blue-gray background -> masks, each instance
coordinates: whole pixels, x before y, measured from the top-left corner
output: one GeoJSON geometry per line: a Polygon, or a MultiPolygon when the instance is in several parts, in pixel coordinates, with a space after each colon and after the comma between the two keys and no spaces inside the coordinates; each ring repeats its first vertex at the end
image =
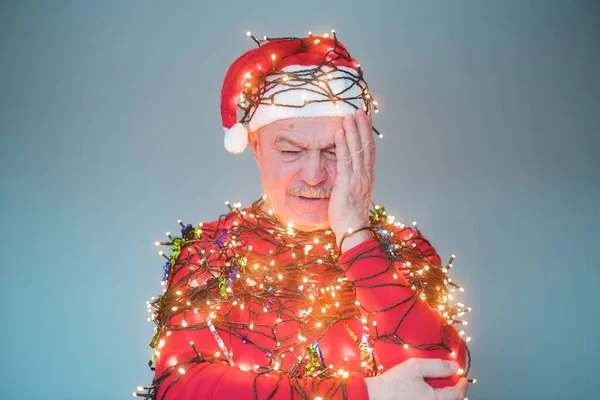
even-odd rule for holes
{"type": "Polygon", "coordinates": [[[0,245],[2,251],[0,373],[2,399],[128,399],[137,385],[152,381],[147,365],[152,325],[146,322],[145,300],[159,292],[163,261],[153,243],[169,231],[177,232],[177,218],[194,224],[225,212],[224,200],[241,201],[245,206],[260,195],[259,176],[250,152],[235,157],[224,150],[219,108],[220,85],[229,63],[254,45],[244,34],[248,29],[260,36],[302,36],[309,30],[321,34],[333,28],[363,66],[371,91],[378,96],[382,111],[373,120],[386,137],[379,142],[375,199],[406,224],[416,220],[445,260],[454,252],[457,256],[451,276],[468,289],[458,300],[474,307],[466,334],[472,336],[473,374],[479,381],[469,390],[470,399],[553,399],[590,398],[597,394],[598,268],[600,183],[599,138],[599,3],[578,1],[456,1],[374,2],[356,1],[280,2],[174,2],[145,0],[109,2],[26,1],[0,5],[0,138],[2,195],[0,245]]]}

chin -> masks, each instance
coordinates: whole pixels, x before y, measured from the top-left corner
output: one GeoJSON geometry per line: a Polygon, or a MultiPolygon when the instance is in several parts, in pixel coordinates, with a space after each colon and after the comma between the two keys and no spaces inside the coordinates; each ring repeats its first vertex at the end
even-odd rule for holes
{"type": "Polygon", "coordinates": [[[289,213],[290,218],[298,228],[303,227],[308,231],[312,230],[323,229],[329,227],[328,212],[328,203],[326,206],[315,208],[292,208],[290,215],[289,213]]]}
{"type": "Polygon", "coordinates": [[[304,231],[310,231],[329,227],[328,213],[329,203],[329,199],[321,199],[313,201],[296,197],[297,196],[287,195],[281,207],[277,207],[274,211],[282,217],[281,219],[283,223],[291,222],[298,229],[304,231]]]}

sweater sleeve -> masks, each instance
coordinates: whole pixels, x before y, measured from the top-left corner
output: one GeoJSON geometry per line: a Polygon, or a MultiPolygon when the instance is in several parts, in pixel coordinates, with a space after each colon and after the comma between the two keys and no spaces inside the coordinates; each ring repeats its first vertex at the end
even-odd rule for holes
{"type": "Polygon", "coordinates": [[[277,375],[259,375],[250,371],[243,371],[237,367],[226,364],[215,364],[206,362],[188,364],[188,368],[184,374],[177,372],[168,374],[159,387],[156,396],[156,400],[190,400],[209,399],[220,400],[225,399],[248,400],[265,399],[282,400],[311,398],[336,399],[368,400],[367,388],[365,380],[360,374],[356,373],[351,374],[343,381],[331,379],[326,380],[314,378],[304,379],[291,379],[287,374],[277,375]]]}
{"type": "Polygon", "coordinates": [[[173,276],[165,291],[165,319],[169,322],[164,325],[164,334],[159,341],[154,378],[150,393],[153,400],[165,400],[233,399],[237,400],[282,399],[332,399],[369,400],[365,378],[359,373],[353,373],[344,378],[295,378],[290,372],[264,373],[247,365],[235,365],[227,359],[235,360],[234,353],[244,351],[244,347],[239,345],[239,339],[232,336],[221,319],[229,310],[230,304],[219,301],[217,252],[212,254],[210,242],[189,244],[183,247],[172,270],[173,276]],[[202,296],[203,305],[189,310],[189,296],[202,296]]]}
{"type": "MultiPolygon", "coordinates": [[[[395,259],[388,254],[385,247],[390,245],[375,236],[344,252],[338,259],[339,264],[346,272],[347,279],[354,282],[357,299],[363,308],[371,336],[374,340],[373,349],[375,362],[383,367],[383,371],[410,358],[438,358],[457,361],[460,367],[465,371],[466,357],[466,347],[454,325],[449,324],[441,313],[423,300],[407,281],[407,274],[401,261],[408,262],[412,261],[411,268],[427,265],[441,267],[441,262],[433,247],[420,234],[415,237],[409,234],[413,229],[406,228],[407,230],[396,232],[401,248],[396,248],[397,255],[395,259]],[[402,254],[402,248],[409,250],[402,254]]],[[[456,374],[447,378],[426,378],[427,382],[433,387],[444,387],[456,384],[461,375],[456,374]]]]}
{"type": "MultiPolygon", "coordinates": [[[[351,373],[347,378],[325,379],[316,378],[294,379],[288,372],[263,374],[255,370],[241,370],[252,366],[232,365],[228,362],[210,329],[190,319],[189,329],[170,331],[167,338],[163,341],[156,367],[154,383],[156,390],[156,400],[234,399],[238,400],[279,399],[301,399],[308,398],[364,400],[368,400],[367,386],[364,377],[358,373],[351,373]]],[[[227,331],[219,328],[219,322],[215,320],[214,327],[230,352],[243,351],[243,347],[235,347],[227,331]]],[[[200,321],[205,319],[210,310],[201,309],[193,315],[200,321]]]]}

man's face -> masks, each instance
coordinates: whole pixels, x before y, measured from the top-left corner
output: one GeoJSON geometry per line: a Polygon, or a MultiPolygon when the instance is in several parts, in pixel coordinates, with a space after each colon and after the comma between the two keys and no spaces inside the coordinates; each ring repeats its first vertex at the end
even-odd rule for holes
{"type": "Polygon", "coordinates": [[[323,229],[329,226],[328,216],[329,198],[333,188],[336,171],[336,159],[334,139],[336,131],[343,129],[343,117],[316,117],[312,118],[292,118],[276,121],[250,134],[250,144],[260,170],[263,189],[267,196],[268,206],[272,207],[277,217],[284,223],[292,223],[296,229],[304,231],[323,229]]]}

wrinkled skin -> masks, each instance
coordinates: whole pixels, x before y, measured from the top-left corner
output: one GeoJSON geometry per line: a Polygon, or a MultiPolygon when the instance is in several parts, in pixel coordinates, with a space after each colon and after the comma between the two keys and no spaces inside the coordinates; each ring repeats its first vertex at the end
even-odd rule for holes
{"type": "Polygon", "coordinates": [[[349,229],[356,229],[368,223],[368,213],[374,182],[375,146],[372,133],[371,117],[360,110],[356,114],[343,117],[292,118],[276,121],[250,134],[250,144],[261,173],[262,185],[268,200],[266,206],[272,208],[283,223],[292,223],[297,230],[309,231],[331,227],[338,238],[349,229]]]}

